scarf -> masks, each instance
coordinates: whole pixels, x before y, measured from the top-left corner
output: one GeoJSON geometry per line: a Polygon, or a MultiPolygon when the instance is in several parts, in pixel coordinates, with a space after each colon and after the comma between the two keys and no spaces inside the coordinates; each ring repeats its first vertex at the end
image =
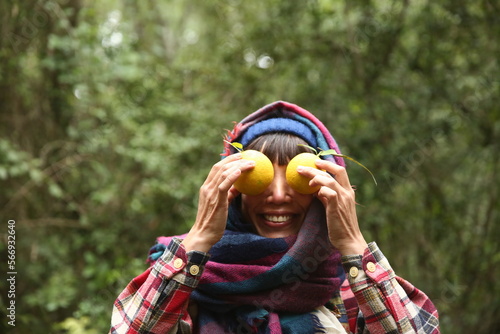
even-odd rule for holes
{"type": "MultiPolygon", "coordinates": [[[[190,297],[198,306],[199,333],[322,333],[322,325],[312,311],[327,303],[339,288],[344,278],[344,272],[340,263],[340,253],[329,243],[323,205],[316,199],[311,205],[298,235],[281,238],[266,238],[253,233],[249,225],[242,222],[236,201],[230,206],[227,228],[223,237],[210,251],[210,259],[206,265],[198,286],[190,297]]],[[[160,237],[157,244],[150,250],[149,261],[156,261],[173,237],[160,237]]]]}

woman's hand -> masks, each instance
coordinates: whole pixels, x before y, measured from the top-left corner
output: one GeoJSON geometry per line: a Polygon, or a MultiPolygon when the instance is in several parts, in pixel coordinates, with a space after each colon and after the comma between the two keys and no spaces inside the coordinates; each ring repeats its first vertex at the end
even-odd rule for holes
{"type": "Polygon", "coordinates": [[[312,178],[309,185],[313,186],[320,185],[321,187],[317,193],[317,197],[323,204],[326,210],[327,223],[330,242],[344,255],[363,254],[367,244],[359,228],[356,211],[355,193],[351,185],[345,168],[337,165],[329,161],[318,159],[316,162],[317,167],[327,172],[308,167],[299,167],[298,172],[307,177],[312,178]]]}
{"type": "Polygon", "coordinates": [[[238,179],[242,172],[252,169],[255,165],[254,161],[242,160],[240,154],[233,154],[220,161],[213,166],[207,178],[200,189],[197,215],[196,220],[190,231],[182,243],[187,251],[194,250],[208,252],[214,244],[220,240],[225,230],[229,204],[239,193],[233,186],[234,182],[238,179]]]}

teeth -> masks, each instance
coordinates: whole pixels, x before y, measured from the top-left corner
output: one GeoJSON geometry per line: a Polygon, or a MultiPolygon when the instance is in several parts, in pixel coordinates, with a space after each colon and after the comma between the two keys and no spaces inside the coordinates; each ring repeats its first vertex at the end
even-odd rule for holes
{"type": "Polygon", "coordinates": [[[268,221],[279,223],[285,222],[291,219],[291,216],[281,216],[265,215],[264,218],[268,221]]]}

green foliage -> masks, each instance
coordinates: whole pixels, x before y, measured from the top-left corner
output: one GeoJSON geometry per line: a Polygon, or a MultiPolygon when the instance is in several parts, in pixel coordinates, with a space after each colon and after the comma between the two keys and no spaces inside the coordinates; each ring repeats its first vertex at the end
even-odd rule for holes
{"type": "MultiPolygon", "coordinates": [[[[16,328],[2,325],[13,333],[106,333],[114,299],[127,283],[146,268],[144,259],[156,236],[187,232],[195,217],[198,190],[212,165],[219,159],[224,131],[245,115],[274,100],[288,100],[314,112],[331,130],[344,153],[364,163],[377,177],[378,187],[361,168],[349,168],[351,183],[356,184],[360,223],[367,239],[377,241],[399,275],[405,277],[428,294],[439,308],[443,333],[491,333],[499,330],[500,287],[495,280],[500,273],[499,220],[500,67],[498,63],[500,26],[498,5],[493,1],[344,2],[332,0],[299,1],[224,1],[138,2],[114,0],[90,1],[2,1],[2,38],[0,42],[0,179],[2,183],[0,217],[16,220],[18,313],[16,328]]],[[[0,284],[2,310],[6,304],[6,288],[0,284]]],[[[5,242],[1,242],[0,254],[6,254],[5,242]]],[[[0,235],[6,241],[6,228],[0,235]]]]}

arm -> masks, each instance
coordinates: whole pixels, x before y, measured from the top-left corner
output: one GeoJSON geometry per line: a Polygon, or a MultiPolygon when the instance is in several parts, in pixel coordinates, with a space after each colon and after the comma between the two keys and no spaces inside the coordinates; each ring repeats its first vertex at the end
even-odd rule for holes
{"type": "Polygon", "coordinates": [[[179,325],[183,326],[191,322],[187,309],[191,292],[197,287],[203,266],[208,259],[207,251],[222,237],[225,229],[228,212],[228,206],[231,201],[239,193],[234,189],[233,184],[243,171],[253,168],[256,163],[240,159],[242,154],[234,154],[222,160],[214,165],[200,190],[198,209],[196,220],[190,231],[183,240],[174,239],[156,263],[144,273],[133,280],[119,296],[114,305],[111,328],[110,333],[128,333],[132,334],[141,333],[168,333],[179,325]],[[194,266],[198,267],[199,272],[195,273],[191,270],[194,266]]]}
{"type": "Polygon", "coordinates": [[[389,263],[376,244],[372,242],[368,246],[363,255],[342,256],[342,262],[347,275],[347,279],[342,287],[341,292],[349,319],[351,331],[355,333],[430,333],[435,334],[439,333],[439,324],[437,311],[430,299],[421,291],[405,280],[395,275],[389,263]]]}
{"type": "Polygon", "coordinates": [[[205,264],[208,259],[208,254],[194,251],[186,253],[180,239],[173,239],[157,262],[142,274],[131,281],[114,303],[110,333],[125,333],[129,334],[144,333],[167,333],[180,324],[185,326],[192,323],[187,310],[188,303],[190,294],[197,286],[205,264]]]}
{"type": "Polygon", "coordinates": [[[326,171],[306,167],[298,172],[311,178],[310,185],[321,185],[317,195],[325,207],[330,242],[341,252],[344,266],[351,288],[355,298],[347,298],[346,305],[352,330],[358,333],[439,333],[437,312],[434,306],[427,296],[402,279],[395,275],[387,260],[374,243],[367,244],[362,234],[357,220],[355,196],[345,168],[323,159],[316,162],[317,167],[326,171]],[[360,312],[358,317],[358,312],[353,312],[357,307],[360,312]],[[353,320],[357,317],[357,323],[353,320]]]}

